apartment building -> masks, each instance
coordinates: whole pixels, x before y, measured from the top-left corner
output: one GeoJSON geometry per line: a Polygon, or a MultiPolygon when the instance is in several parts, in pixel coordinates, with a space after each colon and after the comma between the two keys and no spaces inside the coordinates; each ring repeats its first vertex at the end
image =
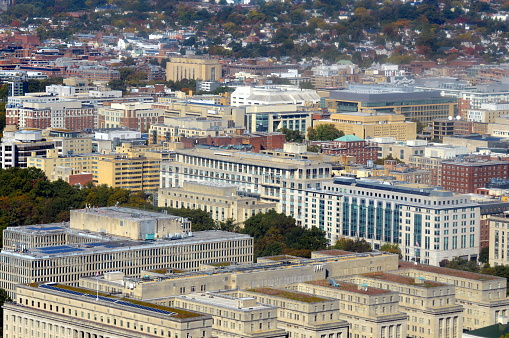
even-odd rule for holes
{"type": "MultiPolygon", "coordinates": [[[[139,276],[142,270],[158,269],[171,267],[179,269],[197,270],[201,264],[219,262],[251,263],[253,258],[252,238],[247,235],[217,231],[189,232],[189,224],[186,219],[169,215],[115,207],[107,208],[91,208],[72,212],[70,226],[75,231],[106,234],[110,231],[123,238],[115,241],[99,241],[91,243],[69,243],[53,246],[39,246],[30,248],[10,245],[0,251],[0,286],[12,295],[16,284],[25,283],[48,282],[76,284],[81,276],[93,276],[98,273],[121,270],[128,276],[139,276]]],[[[39,240],[45,241],[46,236],[38,236],[39,240]]],[[[34,226],[26,226],[27,231],[34,226]]]]}
{"type": "Polygon", "coordinates": [[[400,297],[398,292],[355,284],[344,281],[338,282],[334,278],[326,280],[317,280],[290,286],[289,288],[310,294],[329,297],[340,300],[339,318],[346,321],[351,324],[350,331],[351,337],[381,338],[382,337],[406,337],[407,322],[407,315],[400,310],[399,305],[399,299],[400,297]]]}
{"type": "Polygon", "coordinates": [[[180,309],[138,301],[116,298],[104,293],[97,293],[93,290],[73,287],[54,283],[32,283],[17,286],[16,297],[13,302],[6,303],[3,307],[3,334],[5,338],[38,337],[93,337],[97,338],[116,337],[134,338],[143,337],[201,337],[208,338],[212,337],[212,320],[211,316],[198,312],[180,309]]]}
{"type": "Polygon", "coordinates": [[[200,182],[184,181],[181,188],[167,188],[159,189],[157,193],[158,206],[163,207],[198,209],[209,212],[212,218],[217,221],[224,221],[231,219],[237,223],[241,224],[247,219],[257,214],[277,209],[277,204],[273,203],[261,202],[259,195],[239,191],[237,187],[233,185],[214,182],[200,182]]]}
{"type": "Polygon", "coordinates": [[[355,157],[355,163],[364,164],[373,163],[378,157],[378,148],[375,144],[369,143],[365,140],[355,135],[345,135],[343,136],[331,141],[312,141],[310,145],[316,145],[320,147],[322,153],[339,156],[351,156],[355,157]]]}
{"type": "Polygon", "coordinates": [[[296,158],[282,158],[260,154],[234,151],[197,148],[193,149],[175,150],[176,156],[175,161],[161,164],[161,180],[160,188],[181,187],[184,181],[213,182],[218,182],[237,185],[241,191],[259,194],[262,201],[271,202],[280,202],[286,193],[286,189],[292,186],[303,188],[319,187],[321,183],[329,179],[332,175],[330,163],[319,161],[319,162],[296,158]]]}
{"type": "MultiPolygon", "coordinates": [[[[136,191],[155,192],[159,185],[159,177],[160,164],[162,159],[157,157],[156,153],[151,154],[132,156],[125,154],[103,155],[96,155],[92,157],[92,171],[94,183],[101,184],[106,184],[114,188],[128,189],[132,191],[136,191]]],[[[169,154],[161,154],[161,156],[168,158],[169,154]]]]}
{"type": "Polygon", "coordinates": [[[509,104],[505,103],[481,103],[480,108],[476,109],[468,109],[466,112],[466,120],[483,123],[494,123],[496,118],[504,116],[509,114],[509,104]]]}
{"type": "Polygon", "coordinates": [[[306,227],[318,226],[325,231],[331,243],[335,243],[340,237],[355,238],[364,238],[376,248],[385,243],[398,243],[402,251],[404,260],[420,262],[438,267],[440,260],[463,256],[467,259],[476,259],[479,251],[480,206],[472,201],[468,195],[462,195],[423,185],[387,184],[372,180],[359,180],[348,178],[336,178],[331,182],[323,183],[321,189],[297,189],[289,191],[286,199],[282,202],[284,210],[301,222],[306,227]]]}
{"type": "Polygon", "coordinates": [[[425,280],[434,281],[455,286],[455,304],[463,306],[463,329],[468,330],[478,329],[497,322],[509,314],[509,300],[506,295],[507,283],[507,279],[499,277],[467,272],[444,268],[440,268],[424,265],[401,262],[399,269],[396,273],[402,275],[413,278],[424,278],[425,280]]]}
{"type": "Polygon", "coordinates": [[[278,328],[278,307],[274,305],[267,305],[260,303],[253,297],[235,297],[225,294],[214,292],[216,293],[196,293],[164,299],[159,299],[151,300],[151,302],[164,305],[168,304],[174,307],[185,309],[189,311],[198,311],[213,317],[212,334],[214,337],[223,338],[229,337],[240,338],[246,337],[253,338],[286,338],[287,334],[285,330],[278,328]]]}
{"type": "Polygon", "coordinates": [[[278,307],[278,327],[283,329],[287,332],[288,337],[297,338],[321,338],[325,337],[346,338],[349,332],[349,323],[339,318],[339,300],[331,298],[313,295],[296,291],[266,287],[238,291],[239,296],[247,296],[255,298],[258,302],[269,305],[273,304],[278,307]]]}
{"type": "Polygon", "coordinates": [[[164,119],[162,110],[154,107],[149,103],[136,103],[113,103],[108,107],[99,108],[97,112],[97,128],[125,128],[132,129],[144,132],[148,131],[149,127],[154,124],[158,124],[163,123],[164,119]]]}
{"type": "Polygon", "coordinates": [[[92,105],[86,104],[80,101],[48,101],[41,102],[32,102],[26,101],[21,104],[10,104],[6,106],[6,123],[17,126],[20,128],[37,128],[41,129],[50,128],[63,128],[71,130],[80,131],[96,127],[96,120],[97,114],[95,109],[92,105]]]}
{"type": "Polygon", "coordinates": [[[375,287],[399,292],[400,296],[399,301],[399,305],[402,312],[408,315],[406,337],[443,338],[459,338],[462,336],[463,322],[463,307],[455,304],[455,286],[425,279],[421,277],[413,278],[396,274],[384,272],[371,272],[364,274],[351,277],[346,281],[353,281],[357,284],[364,284],[366,288],[375,287]]]}
{"type": "Polygon", "coordinates": [[[447,159],[435,157],[431,157],[420,155],[410,155],[407,164],[412,167],[418,168],[419,169],[431,171],[432,175],[431,176],[431,180],[430,184],[436,186],[442,186],[442,163],[447,159]]]}
{"type": "Polygon", "coordinates": [[[478,188],[482,188],[493,179],[505,179],[509,178],[509,163],[504,161],[477,161],[473,162],[442,162],[442,186],[447,190],[460,193],[472,193],[478,188]]]}

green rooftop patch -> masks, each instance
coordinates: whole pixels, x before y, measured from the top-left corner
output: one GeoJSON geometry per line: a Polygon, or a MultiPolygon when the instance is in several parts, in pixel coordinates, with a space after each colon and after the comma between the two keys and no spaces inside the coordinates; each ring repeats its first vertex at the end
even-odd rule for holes
{"type": "MultiPolygon", "coordinates": [[[[128,298],[119,298],[119,299],[130,303],[139,305],[155,309],[167,311],[176,313],[171,317],[176,318],[190,318],[202,316],[202,314],[188,311],[181,309],[174,308],[170,307],[132,299],[128,298]]],[[[109,294],[98,292],[93,290],[80,288],[62,284],[55,284],[50,286],[65,290],[73,291],[85,294],[98,295],[104,297],[114,298],[118,298],[109,294]]],[[[38,287],[41,283],[30,283],[29,285],[34,287],[38,287]]]]}
{"type": "Polygon", "coordinates": [[[246,290],[251,292],[260,293],[268,295],[281,297],[293,300],[302,302],[311,303],[327,301],[328,299],[323,298],[312,295],[299,292],[278,289],[268,288],[257,288],[253,289],[246,290]]]}

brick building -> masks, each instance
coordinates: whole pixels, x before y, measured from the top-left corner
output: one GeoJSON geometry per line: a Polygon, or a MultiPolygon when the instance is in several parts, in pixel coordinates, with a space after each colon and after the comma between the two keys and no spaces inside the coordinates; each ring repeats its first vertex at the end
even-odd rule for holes
{"type": "Polygon", "coordinates": [[[494,178],[499,178],[508,179],[509,163],[502,161],[481,161],[479,162],[446,162],[442,163],[442,186],[447,190],[448,190],[460,193],[473,193],[478,187],[483,187],[494,178]]]}
{"type": "Polygon", "coordinates": [[[249,133],[251,134],[218,136],[209,136],[201,138],[181,138],[180,141],[185,144],[185,148],[192,148],[196,145],[207,145],[220,147],[231,146],[235,147],[238,146],[251,146],[251,151],[258,152],[262,150],[277,149],[282,149],[285,142],[285,135],[281,133],[249,133]]]}
{"type": "Polygon", "coordinates": [[[322,154],[354,156],[356,159],[356,163],[366,164],[370,161],[375,161],[378,157],[378,146],[371,144],[369,144],[363,139],[354,135],[346,135],[331,141],[314,141],[310,143],[313,145],[321,146],[322,154]]]}

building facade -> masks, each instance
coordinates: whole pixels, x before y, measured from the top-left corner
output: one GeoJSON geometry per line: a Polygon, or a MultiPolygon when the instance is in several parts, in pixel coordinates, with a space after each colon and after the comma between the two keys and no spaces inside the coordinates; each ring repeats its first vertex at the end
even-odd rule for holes
{"type": "Polygon", "coordinates": [[[371,180],[359,180],[344,178],[337,178],[332,182],[322,184],[322,189],[307,189],[290,191],[283,203],[283,210],[307,227],[317,226],[326,231],[328,238],[332,244],[342,237],[351,238],[363,238],[377,248],[386,243],[397,243],[401,249],[404,260],[420,262],[436,266],[444,259],[450,259],[457,257],[476,260],[479,250],[480,208],[478,204],[471,202],[468,195],[455,195],[451,192],[418,185],[412,186],[385,184],[371,180]]]}
{"type": "Polygon", "coordinates": [[[187,57],[172,57],[166,66],[166,81],[179,81],[183,79],[190,79],[206,81],[219,81],[222,76],[222,66],[217,58],[216,59],[204,56],[191,56],[187,57]]]}

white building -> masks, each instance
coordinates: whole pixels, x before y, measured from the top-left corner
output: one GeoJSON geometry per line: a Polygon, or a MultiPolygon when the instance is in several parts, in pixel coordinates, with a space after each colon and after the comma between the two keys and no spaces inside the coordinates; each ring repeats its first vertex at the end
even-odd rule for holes
{"type": "Polygon", "coordinates": [[[316,104],[321,100],[315,90],[307,89],[301,89],[298,87],[287,85],[271,85],[269,86],[245,86],[239,87],[231,94],[231,102],[232,106],[236,106],[274,104],[294,104],[301,105],[316,104]]]}
{"type": "Polygon", "coordinates": [[[440,261],[457,257],[468,259],[476,259],[479,251],[480,221],[480,208],[478,204],[471,201],[470,196],[458,194],[423,185],[391,185],[372,180],[358,180],[347,178],[336,178],[333,182],[323,183],[321,189],[287,189],[286,198],[283,202],[283,211],[298,220],[307,227],[319,227],[325,230],[332,245],[341,237],[352,238],[365,238],[375,249],[386,243],[397,243],[402,251],[403,259],[438,266],[440,261]]]}

